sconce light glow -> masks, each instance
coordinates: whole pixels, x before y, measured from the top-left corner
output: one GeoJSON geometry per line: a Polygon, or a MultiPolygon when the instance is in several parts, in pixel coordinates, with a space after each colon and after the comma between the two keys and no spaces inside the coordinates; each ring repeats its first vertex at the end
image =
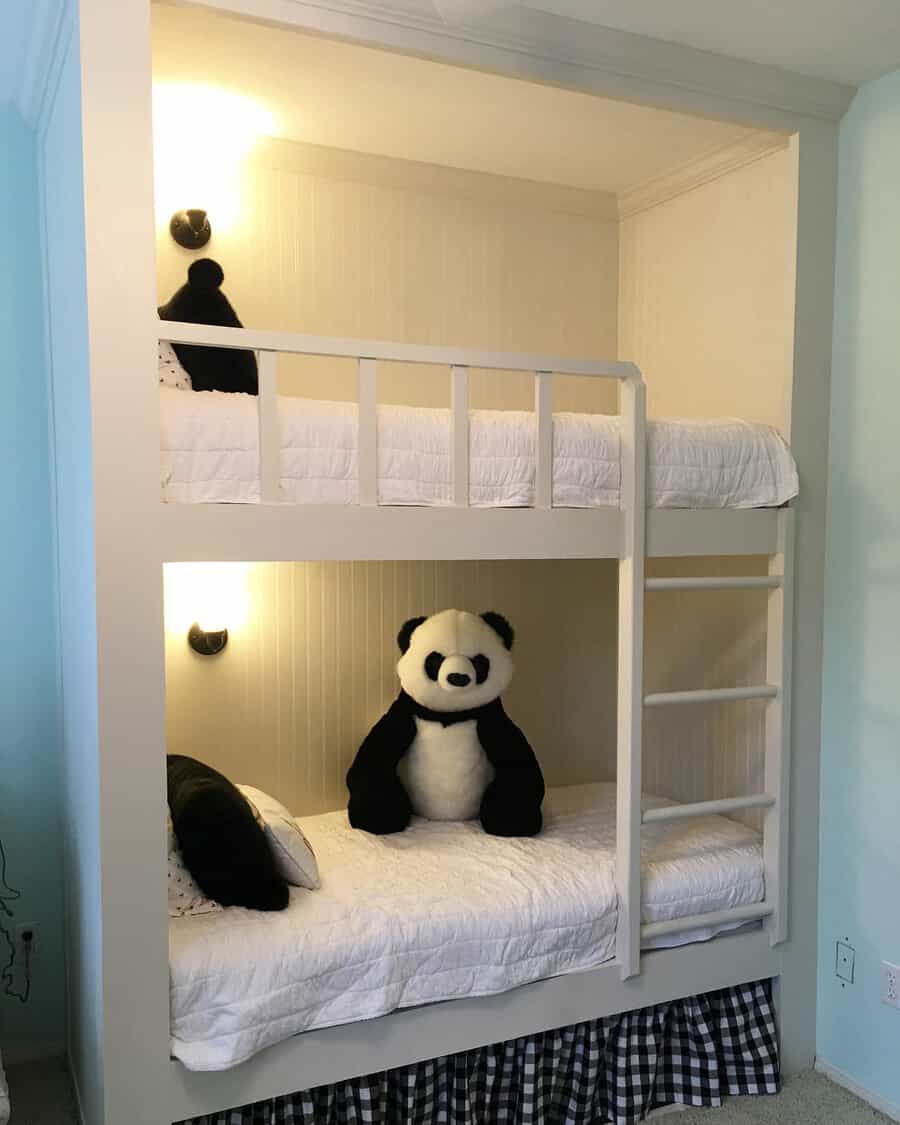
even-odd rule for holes
{"type": "Polygon", "coordinates": [[[247,623],[249,610],[249,563],[167,563],[164,568],[165,620],[167,631],[185,636],[196,622],[204,632],[212,633],[227,630],[232,633],[247,623]]]}
{"type": "Polygon", "coordinates": [[[208,212],[214,231],[225,232],[232,227],[240,211],[241,163],[260,138],[276,133],[276,122],[271,112],[259,102],[224,88],[188,83],[157,83],[153,89],[153,117],[156,215],[158,225],[167,224],[172,213],[190,208],[202,208],[208,212]]]}

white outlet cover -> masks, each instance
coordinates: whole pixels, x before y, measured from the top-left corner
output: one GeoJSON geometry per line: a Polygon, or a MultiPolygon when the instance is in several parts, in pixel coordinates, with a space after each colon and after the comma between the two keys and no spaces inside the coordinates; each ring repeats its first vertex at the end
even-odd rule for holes
{"type": "Polygon", "coordinates": [[[900,1009],[900,966],[885,961],[881,963],[881,986],[880,993],[881,1001],[885,1004],[900,1009]]]}

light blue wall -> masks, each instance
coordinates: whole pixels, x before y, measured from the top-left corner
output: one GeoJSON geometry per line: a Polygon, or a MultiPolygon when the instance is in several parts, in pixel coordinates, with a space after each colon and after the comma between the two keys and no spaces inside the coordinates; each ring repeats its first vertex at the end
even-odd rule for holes
{"type": "Polygon", "coordinates": [[[57,497],[56,528],[59,563],[60,664],[63,684],[62,754],[63,764],[63,831],[65,842],[67,960],[69,972],[68,1051],[85,1124],[104,1122],[103,980],[102,971],[100,796],[98,740],[97,621],[94,534],[91,392],[88,337],[79,36],[73,19],[61,37],[59,55],[61,62],[57,90],[47,107],[43,146],[43,190],[47,235],[46,269],[52,398],[54,405],[54,453],[57,497]]]}
{"type": "MultiPolygon", "coordinates": [[[[57,681],[47,392],[42,319],[42,294],[35,137],[11,107],[0,107],[0,382],[3,400],[0,409],[0,754],[0,834],[8,860],[7,881],[22,892],[21,900],[11,904],[15,917],[0,919],[7,927],[36,922],[39,934],[32,995],[26,1006],[0,996],[0,1047],[11,1056],[60,1051],[64,1044],[65,999],[63,961],[57,681]]],[[[6,962],[6,947],[0,943],[0,960],[6,962]]]]}
{"type": "Polygon", "coordinates": [[[862,88],[842,126],[832,408],[823,721],[818,1055],[871,1091],[900,1108],[900,1012],[879,1004],[879,963],[883,958],[900,964],[900,76],[899,72],[862,88]],[[856,949],[857,982],[842,989],[834,976],[834,942],[845,936],[856,949]]]}

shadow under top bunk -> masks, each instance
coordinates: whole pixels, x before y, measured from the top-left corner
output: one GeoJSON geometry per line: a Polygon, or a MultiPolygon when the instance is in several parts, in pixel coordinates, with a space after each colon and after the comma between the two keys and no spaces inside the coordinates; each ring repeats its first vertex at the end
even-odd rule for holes
{"type": "Polygon", "coordinates": [[[500,353],[158,322],[159,341],[255,350],[259,367],[259,396],[190,390],[189,377],[160,382],[161,433],[161,538],[166,560],[241,559],[264,559],[624,558],[633,524],[646,522],[646,554],[656,556],[774,554],[778,543],[777,510],[797,495],[797,471],[789,449],[775,429],[739,421],[646,420],[644,380],[634,364],[500,353]],[[359,402],[333,402],[278,395],[278,354],[356,358],[359,376],[359,402]],[[379,360],[430,364],[450,373],[451,409],[378,405],[376,381],[379,360]],[[469,368],[533,373],[535,411],[469,411],[469,368]],[[554,373],[619,381],[620,415],[552,412],[552,380],[554,373]]]}

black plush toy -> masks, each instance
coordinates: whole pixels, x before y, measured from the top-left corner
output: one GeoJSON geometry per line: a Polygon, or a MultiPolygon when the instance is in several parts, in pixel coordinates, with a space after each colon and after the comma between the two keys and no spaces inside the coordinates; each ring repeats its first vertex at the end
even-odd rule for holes
{"type": "Polygon", "coordinates": [[[247,800],[229,780],[213,768],[187,756],[167,754],[167,778],[169,810],[175,835],[185,865],[204,894],[224,906],[243,906],[254,910],[275,911],[286,909],[289,899],[288,884],[279,870],[263,829],[257,821],[247,800]]]}
{"type": "Polygon", "coordinates": [[[500,836],[531,836],[541,832],[544,783],[538,760],[523,733],[506,715],[499,697],[511,681],[513,630],[502,616],[492,612],[479,615],[450,609],[428,618],[421,617],[405,622],[397,638],[402,655],[397,667],[401,685],[400,695],[365,738],[348,773],[349,817],[352,826],[380,835],[404,830],[413,813],[435,820],[464,820],[479,817],[486,832],[500,836]]]}
{"type": "MultiPolygon", "coordinates": [[[[211,259],[198,259],[189,266],[187,281],[157,312],[162,320],[231,327],[243,327],[234,309],[220,287],[225,276],[218,263],[211,259]]],[[[214,347],[203,347],[175,343],[173,347],[180,362],[191,377],[192,389],[196,391],[216,391],[258,394],[258,375],[256,357],[252,351],[214,347]]]]}

